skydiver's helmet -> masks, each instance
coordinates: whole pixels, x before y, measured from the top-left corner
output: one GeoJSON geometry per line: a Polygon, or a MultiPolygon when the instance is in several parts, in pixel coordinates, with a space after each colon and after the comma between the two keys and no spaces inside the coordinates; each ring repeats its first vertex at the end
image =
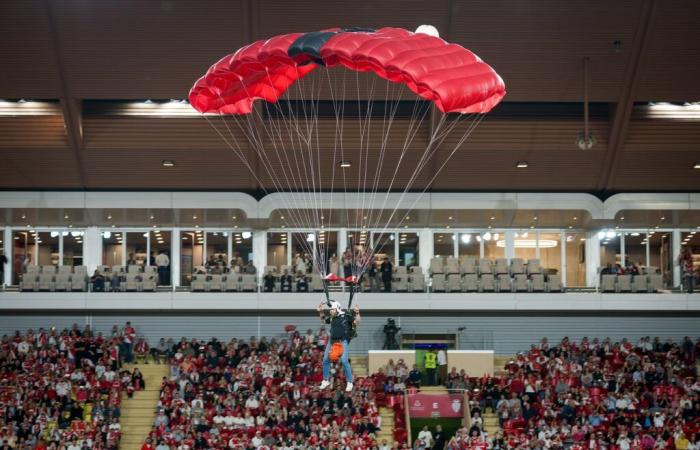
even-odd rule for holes
{"type": "Polygon", "coordinates": [[[342,306],[339,302],[332,300],[330,302],[330,309],[336,311],[337,315],[343,315],[345,312],[342,307],[342,306]]]}

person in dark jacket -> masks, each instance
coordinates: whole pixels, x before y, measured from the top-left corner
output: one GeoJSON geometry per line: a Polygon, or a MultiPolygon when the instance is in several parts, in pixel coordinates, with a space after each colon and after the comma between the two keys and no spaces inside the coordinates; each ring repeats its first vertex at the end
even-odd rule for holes
{"type": "Polygon", "coordinates": [[[321,320],[324,323],[330,324],[330,335],[325,349],[323,361],[323,380],[320,386],[321,390],[331,386],[330,377],[330,354],[333,344],[337,343],[341,343],[343,347],[343,352],[340,358],[343,366],[347,383],[345,391],[349,392],[353,390],[353,376],[348,357],[348,349],[350,340],[354,337],[355,329],[360,321],[360,314],[359,307],[356,305],[352,311],[344,311],[339,302],[331,301],[328,309],[325,308],[326,302],[321,303],[317,309],[321,320]]]}

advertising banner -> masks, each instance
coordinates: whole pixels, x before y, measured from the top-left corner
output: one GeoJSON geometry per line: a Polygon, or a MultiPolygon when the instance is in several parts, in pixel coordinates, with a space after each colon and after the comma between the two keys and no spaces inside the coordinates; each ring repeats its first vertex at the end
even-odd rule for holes
{"type": "Polygon", "coordinates": [[[428,394],[417,393],[408,395],[408,405],[410,417],[420,417],[425,418],[429,417],[462,418],[464,414],[463,411],[464,395],[460,394],[428,394]]]}

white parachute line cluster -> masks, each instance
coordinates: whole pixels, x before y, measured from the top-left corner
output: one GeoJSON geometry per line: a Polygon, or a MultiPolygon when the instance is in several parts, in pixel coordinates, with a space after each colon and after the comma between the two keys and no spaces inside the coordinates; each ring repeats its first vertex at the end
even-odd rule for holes
{"type": "MultiPolygon", "coordinates": [[[[348,70],[320,68],[326,77],[334,113],[332,158],[328,167],[328,138],[322,142],[321,132],[328,123],[319,119],[323,76],[300,78],[277,103],[262,102],[268,119],[254,106],[252,114],[231,116],[238,130],[246,138],[244,143],[229,124],[225,115],[220,115],[229,137],[205,115],[207,121],[253,176],[259,187],[265,194],[276,193],[284,204],[284,222],[291,230],[304,230],[304,234],[292,233],[292,251],[301,250],[311,256],[316,270],[323,276],[329,273],[330,252],[328,226],[338,223],[354,235],[347,242],[352,254],[351,274],[359,278],[389,242],[388,232],[399,231],[410,213],[432,185],[442,170],[480,122],[484,115],[464,116],[441,114],[428,135],[426,145],[417,150],[416,137],[423,139],[424,123],[427,116],[433,122],[428,104],[421,99],[415,99],[410,119],[395,118],[403,101],[399,83],[386,82],[382,119],[377,121],[375,93],[377,77],[372,77],[365,90],[361,90],[359,73],[355,72],[355,86],[351,87],[357,95],[357,109],[353,136],[357,141],[346,142],[348,91],[346,84],[348,70]],[[469,120],[469,125],[441,163],[435,160],[445,140],[463,123],[469,120]],[[407,209],[404,204],[414,185],[429,165],[438,167],[425,185],[417,194],[407,209]],[[403,121],[406,128],[402,141],[390,137],[395,128],[395,120],[403,121]],[[335,184],[342,184],[343,208],[337,214],[334,201],[339,201],[335,184]],[[342,71],[340,93],[336,88],[330,70],[342,71]],[[335,167],[344,160],[353,162],[351,170],[335,167]],[[347,176],[356,173],[356,184],[347,176]],[[357,209],[349,211],[350,199],[357,209]],[[402,215],[395,224],[394,219],[400,210],[402,215]],[[296,93],[297,101],[290,99],[292,92],[296,93]],[[313,238],[306,239],[306,233],[312,233],[313,238]],[[364,232],[364,241],[358,238],[364,232]],[[399,175],[408,174],[407,180],[399,175]]],[[[336,256],[342,268],[344,250],[336,238],[336,256]]]]}

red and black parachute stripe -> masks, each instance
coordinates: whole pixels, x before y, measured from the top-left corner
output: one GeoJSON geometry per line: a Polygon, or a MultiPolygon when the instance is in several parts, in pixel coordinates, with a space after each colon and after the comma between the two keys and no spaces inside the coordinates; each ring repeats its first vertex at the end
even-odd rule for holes
{"type": "Polygon", "coordinates": [[[486,113],[501,101],[505,94],[505,86],[500,76],[488,65],[472,52],[457,44],[448,43],[440,38],[397,28],[374,29],[337,29],[308,33],[291,33],[252,43],[219,60],[193,85],[189,95],[190,104],[197,110],[204,113],[233,114],[249,114],[252,110],[252,104],[258,99],[275,103],[292,84],[322,65],[328,67],[341,66],[354,71],[373,72],[381,78],[403,84],[422,98],[433,102],[440,111],[447,113],[486,113]]]}
{"type": "Polygon", "coordinates": [[[312,62],[321,65],[326,65],[321,55],[321,48],[333,37],[340,33],[353,32],[359,32],[372,33],[376,31],[375,29],[354,27],[355,28],[346,28],[339,31],[319,31],[306,33],[298,37],[289,47],[287,53],[292,59],[301,55],[308,56],[312,62]]]}

